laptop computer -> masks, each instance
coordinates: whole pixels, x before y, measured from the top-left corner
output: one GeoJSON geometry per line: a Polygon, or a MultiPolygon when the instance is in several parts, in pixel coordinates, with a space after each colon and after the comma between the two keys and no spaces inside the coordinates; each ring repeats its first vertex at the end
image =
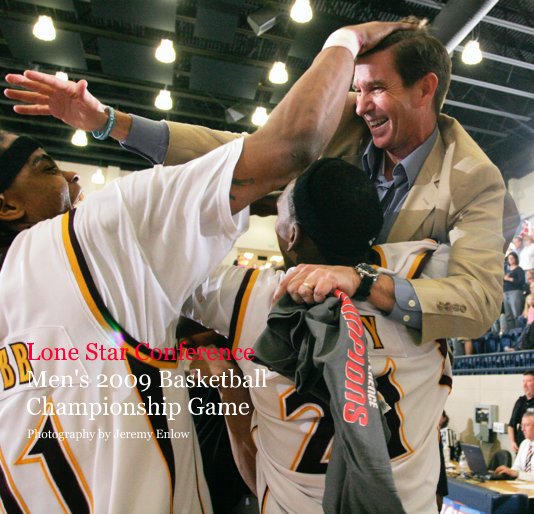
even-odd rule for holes
{"type": "Polygon", "coordinates": [[[485,460],[480,447],[476,445],[461,443],[461,447],[467,461],[467,463],[472,473],[477,477],[486,480],[514,480],[514,478],[505,474],[498,474],[488,470],[485,460]]]}

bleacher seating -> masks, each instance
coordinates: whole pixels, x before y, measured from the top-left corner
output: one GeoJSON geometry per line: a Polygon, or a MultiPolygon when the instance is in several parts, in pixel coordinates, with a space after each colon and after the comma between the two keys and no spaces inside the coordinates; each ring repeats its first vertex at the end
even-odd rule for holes
{"type": "Polygon", "coordinates": [[[526,351],[503,352],[495,353],[485,353],[476,355],[464,356],[454,356],[453,375],[459,375],[492,374],[520,374],[527,370],[534,369],[534,350],[528,350],[526,351]]]}

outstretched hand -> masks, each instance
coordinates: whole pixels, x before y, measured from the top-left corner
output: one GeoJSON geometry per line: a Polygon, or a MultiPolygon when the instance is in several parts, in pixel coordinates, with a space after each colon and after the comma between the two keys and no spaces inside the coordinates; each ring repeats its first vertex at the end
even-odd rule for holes
{"type": "Polygon", "coordinates": [[[23,75],[17,74],[8,74],[5,78],[8,83],[25,89],[5,89],[4,93],[6,97],[24,103],[14,106],[14,111],[19,114],[32,115],[51,115],[76,128],[88,131],[100,130],[105,126],[108,116],[105,111],[105,106],[87,90],[87,81],[83,80],[77,82],[61,80],[53,75],[35,71],[27,70],[23,75]]]}

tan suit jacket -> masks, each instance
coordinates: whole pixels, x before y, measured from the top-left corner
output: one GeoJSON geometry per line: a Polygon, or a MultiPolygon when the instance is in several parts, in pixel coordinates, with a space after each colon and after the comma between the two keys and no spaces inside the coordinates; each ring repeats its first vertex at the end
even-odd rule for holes
{"type": "MultiPolygon", "coordinates": [[[[403,205],[386,242],[417,240],[429,237],[451,244],[448,278],[441,279],[420,279],[411,281],[421,304],[423,316],[421,341],[450,337],[477,337],[484,333],[499,315],[502,301],[503,257],[503,241],[502,230],[505,187],[501,174],[457,121],[445,115],[439,115],[439,135],[403,205]]],[[[175,164],[187,161],[209,151],[217,146],[242,135],[178,123],[169,123],[170,141],[166,164],[175,164]]],[[[323,155],[339,157],[361,167],[361,158],[371,137],[362,119],[355,116],[353,109],[346,109],[339,127],[323,155]]]]}

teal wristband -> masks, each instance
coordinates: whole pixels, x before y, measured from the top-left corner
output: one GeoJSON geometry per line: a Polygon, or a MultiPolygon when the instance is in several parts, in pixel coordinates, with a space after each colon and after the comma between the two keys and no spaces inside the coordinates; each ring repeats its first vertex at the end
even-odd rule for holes
{"type": "Polygon", "coordinates": [[[109,136],[114,126],[116,118],[116,114],[114,109],[110,106],[106,106],[105,110],[108,110],[108,119],[105,126],[102,131],[92,131],[92,135],[95,139],[100,140],[106,140],[109,136]]]}

